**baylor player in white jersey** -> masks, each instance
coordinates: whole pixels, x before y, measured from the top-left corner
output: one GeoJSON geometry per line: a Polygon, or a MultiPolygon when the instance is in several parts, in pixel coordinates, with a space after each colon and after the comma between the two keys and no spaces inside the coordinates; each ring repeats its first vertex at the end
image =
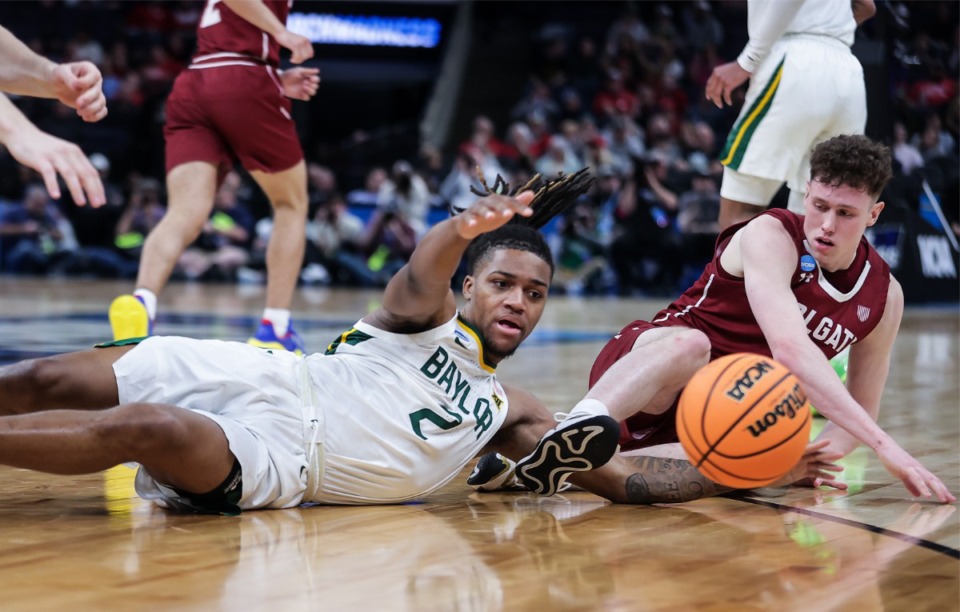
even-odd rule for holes
{"type": "Polygon", "coordinates": [[[752,217],[767,207],[785,181],[790,190],[788,209],[803,215],[803,198],[809,170],[810,152],[815,145],[839,134],[863,134],[867,118],[865,86],[862,67],[850,50],[856,26],[875,13],[874,0],[775,0],[748,0],[748,21],[749,41],[737,60],[716,67],[706,85],[705,95],[719,107],[731,103],[731,92],[749,78],[750,82],[741,112],[728,137],[720,158],[724,168],[721,195],[720,225],[724,228],[752,217]]]}
{"type": "Polygon", "coordinates": [[[549,429],[555,424],[549,412],[531,394],[498,385],[494,369],[531,333],[542,314],[553,272],[552,253],[537,229],[581,195],[593,180],[582,170],[511,198],[501,182],[461,214],[436,225],[421,240],[407,265],[389,282],[380,307],[333,341],[324,355],[301,356],[228,342],[165,337],[114,343],[99,349],[22,362],[0,370],[0,464],[63,474],[94,473],[124,462],[138,462],[137,491],[142,497],[184,510],[234,513],[244,509],[290,507],[305,502],[357,504],[399,502],[424,495],[450,481],[480,450],[495,450],[515,459],[531,453],[537,466],[530,475],[555,485],[573,472],[590,470],[607,462],[617,450],[618,423],[605,416],[564,423],[562,435],[549,429]],[[465,254],[468,263],[460,311],[449,283],[465,254]]]}
{"type": "Polygon", "coordinates": [[[328,347],[326,354],[308,357],[306,366],[318,398],[350,398],[349,402],[326,401],[315,413],[322,421],[322,475],[315,489],[306,493],[309,501],[336,503],[376,503],[404,501],[429,493],[449,481],[489,443],[506,419],[509,408],[506,391],[495,378],[495,365],[487,363],[478,334],[458,315],[436,328],[413,334],[391,333],[360,321],[328,347]]]}

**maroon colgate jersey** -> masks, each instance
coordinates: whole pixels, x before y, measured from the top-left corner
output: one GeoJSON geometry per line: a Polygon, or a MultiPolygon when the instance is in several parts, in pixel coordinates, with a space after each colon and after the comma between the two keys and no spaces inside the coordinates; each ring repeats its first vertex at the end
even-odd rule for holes
{"type": "MultiPolygon", "coordinates": [[[[793,239],[798,255],[798,266],[791,280],[791,288],[796,298],[810,338],[829,359],[858,340],[866,337],[878,324],[884,312],[890,280],[889,267],[865,238],[861,239],[853,264],[846,270],[831,273],[823,271],[806,248],[802,217],[786,210],[775,209],[762,212],[779,220],[793,239]]],[[[737,352],[751,352],[772,356],[766,341],[748,303],[743,279],[732,276],[722,269],[719,262],[720,254],[740,225],[735,225],[722,232],[718,238],[716,254],[695,284],[650,322],[660,326],[686,326],[700,330],[709,337],[712,347],[711,359],[737,352]]]]}
{"type": "MultiPolygon", "coordinates": [[[[207,0],[198,28],[197,50],[192,63],[206,66],[219,65],[242,65],[243,60],[256,60],[277,67],[279,63],[279,43],[271,36],[237,15],[220,0],[207,0]]],[[[268,8],[284,25],[292,4],[292,0],[262,0],[268,8]]]]}

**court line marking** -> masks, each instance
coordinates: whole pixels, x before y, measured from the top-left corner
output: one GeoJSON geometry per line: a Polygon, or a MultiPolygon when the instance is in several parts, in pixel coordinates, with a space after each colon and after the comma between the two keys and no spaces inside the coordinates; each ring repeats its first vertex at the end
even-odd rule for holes
{"type": "Polygon", "coordinates": [[[960,550],[955,549],[939,543],[894,531],[886,528],[807,509],[746,497],[739,497],[735,499],[745,502],[778,510],[783,510],[797,513],[847,526],[865,530],[928,549],[955,559],[960,560],[960,550]]]}

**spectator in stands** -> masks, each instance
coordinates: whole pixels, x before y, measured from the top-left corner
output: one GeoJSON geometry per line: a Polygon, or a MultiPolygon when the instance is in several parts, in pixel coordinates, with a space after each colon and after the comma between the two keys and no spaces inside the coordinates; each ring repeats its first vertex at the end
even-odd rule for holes
{"type": "Polygon", "coordinates": [[[621,295],[649,294],[666,295],[675,293],[682,268],[682,245],[674,223],[676,196],[668,177],[668,169],[664,160],[653,156],[641,160],[633,174],[626,180],[620,194],[616,213],[617,225],[610,255],[618,280],[618,290],[621,295]]]}
{"type": "Polygon", "coordinates": [[[388,179],[384,181],[379,190],[377,198],[377,207],[381,217],[388,216],[391,220],[395,217],[411,228],[418,239],[426,232],[430,195],[426,185],[422,178],[416,173],[410,163],[404,160],[399,160],[393,164],[392,171],[388,179]]]}
{"type": "Polygon", "coordinates": [[[708,48],[717,48],[722,44],[724,37],[724,31],[722,25],[713,13],[710,4],[707,0],[698,0],[685,5],[682,13],[684,40],[689,47],[695,51],[702,51],[708,48]]]}
{"type": "Polygon", "coordinates": [[[605,283],[607,266],[606,249],[601,239],[597,223],[596,211],[586,202],[579,202],[571,208],[563,218],[560,227],[560,248],[557,255],[557,266],[554,278],[554,286],[568,295],[595,294],[603,292],[605,283]]]}
{"type": "Polygon", "coordinates": [[[363,256],[364,243],[364,225],[361,219],[350,212],[343,197],[335,193],[317,210],[307,227],[307,263],[301,277],[306,282],[334,283],[338,285],[371,287],[378,284],[378,275],[372,272],[367,265],[367,258],[363,256]]]}
{"type": "Polygon", "coordinates": [[[720,206],[719,189],[715,178],[709,171],[698,170],[693,175],[691,188],[680,195],[677,201],[677,224],[680,235],[685,264],[699,273],[707,262],[713,257],[716,238],[720,230],[718,219],[720,206]]]}
{"type": "Polygon", "coordinates": [[[100,207],[76,206],[65,207],[64,212],[71,222],[76,232],[77,239],[81,245],[107,248],[112,250],[114,239],[114,228],[124,209],[126,197],[121,186],[111,179],[111,163],[108,157],[102,153],[96,152],[89,156],[90,162],[99,174],[104,189],[105,205],[100,207]]]}
{"type": "Polygon", "coordinates": [[[558,134],[551,139],[547,152],[536,161],[535,168],[547,180],[555,178],[560,174],[572,174],[583,166],[582,161],[578,158],[567,140],[558,134]]]}
{"type": "Polygon", "coordinates": [[[157,179],[133,177],[129,200],[116,224],[114,232],[114,247],[120,258],[136,267],[139,261],[145,238],[159,223],[166,211],[165,204],[161,196],[161,185],[157,179]]]}
{"type": "Polygon", "coordinates": [[[924,159],[920,152],[914,145],[909,142],[909,134],[906,127],[903,123],[898,121],[894,125],[893,144],[892,149],[893,157],[900,166],[900,173],[904,175],[910,175],[915,169],[923,167],[924,163],[924,159]]]}
{"type": "Polygon", "coordinates": [[[0,220],[0,237],[4,242],[6,271],[18,274],[45,274],[53,270],[56,265],[70,256],[78,247],[72,227],[56,206],[49,198],[44,187],[38,184],[31,184],[26,188],[22,204],[6,210],[0,220]]]}
{"type": "Polygon", "coordinates": [[[633,170],[633,160],[642,158],[646,154],[646,149],[643,132],[633,119],[624,115],[617,115],[602,132],[604,140],[614,160],[614,165],[625,175],[633,170]]]}
{"type": "Polygon", "coordinates": [[[367,266],[380,286],[385,286],[389,279],[408,261],[416,246],[419,237],[415,229],[399,211],[396,204],[388,204],[378,208],[367,227],[363,241],[367,260],[367,266]]]}
{"type": "Polygon", "coordinates": [[[315,213],[320,207],[324,205],[333,197],[338,193],[337,188],[337,178],[334,172],[328,167],[315,162],[308,162],[307,167],[308,195],[308,207],[311,214],[315,213]]]}
{"type": "Polygon", "coordinates": [[[528,84],[527,91],[521,99],[514,107],[511,112],[511,117],[515,120],[529,120],[534,116],[545,123],[552,124],[560,114],[560,107],[553,98],[549,86],[538,78],[531,77],[528,84]]]}
{"type": "MultiPolygon", "coordinates": [[[[451,170],[440,186],[439,192],[453,213],[458,213],[464,210],[476,200],[476,195],[472,193],[471,188],[479,184],[477,174],[478,161],[469,150],[461,150],[457,155],[451,170]]],[[[492,175],[488,178],[495,179],[492,175]]]]}
{"type": "Polygon", "coordinates": [[[496,136],[495,129],[495,125],[489,117],[482,115],[477,115],[473,121],[472,130],[470,138],[465,142],[460,145],[459,149],[462,151],[468,148],[475,148],[484,154],[497,158],[503,155],[507,152],[507,145],[496,136]]]}
{"type": "Polygon", "coordinates": [[[367,171],[363,187],[352,190],[347,194],[347,204],[351,207],[375,207],[377,204],[377,197],[383,185],[386,181],[388,177],[386,170],[378,166],[374,166],[367,171]]]}
{"type": "Polygon", "coordinates": [[[957,141],[947,131],[942,128],[942,122],[938,114],[930,114],[927,118],[924,129],[913,137],[911,143],[919,149],[925,163],[928,163],[932,160],[956,154],[957,141]]]}
{"type": "Polygon", "coordinates": [[[623,74],[618,70],[609,70],[605,79],[603,88],[594,98],[592,108],[595,115],[600,123],[604,124],[617,116],[624,116],[635,119],[639,113],[639,103],[636,94],[626,88],[623,74]]]}

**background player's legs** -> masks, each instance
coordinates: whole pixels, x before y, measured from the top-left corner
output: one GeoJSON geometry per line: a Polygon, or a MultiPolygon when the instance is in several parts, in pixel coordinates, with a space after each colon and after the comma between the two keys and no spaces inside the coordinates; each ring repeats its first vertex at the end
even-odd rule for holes
{"type": "Polygon", "coordinates": [[[719,223],[722,229],[734,224],[746,221],[765,210],[784,182],[777,180],[748,175],[728,167],[724,167],[720,193],[721,197],[720,204],[719,223]]]}
{"type": "Polygon", "coordinates": [[[59,474],[82,474],[100,471],[125,462],[139,462],[157,481],[194,493],[207,493],[224,481],[234,465],[234,459],[224,433],[214,421],[185,409],[167,405],[142,403],[124,405],[98,412],[59,410],[34,414],[0,417],[0,464],[59,474]]]}
{"type": "Polygon", "coordinates": [[[737,201],[721,197],[720,201],[719,224],[722,230],[730,226],[750,219],[764,210],[767,206],[760,206],[737,201]]]}
{"type": "Polygon", "coordinates": [[[302,160],[293,167],[280,172],[271,173],[255,170],[249,172],[270,200],[274,213],[274,223],[267,250],[267,290],[265,319],[270,321],[278,338],[285,336],[289,328],[289,310],[303,260],[305,245],[305,230],[308,205],[305,164],[302,160]]]}
{"type": "Polygon", "coordinates": [[[90,350],[25,361],[0,368],[0,415],[23,414],[55,409],[101,410],[115,406],[119,403],[117,383],[113,368],[115,362],[134,347],[132,345],[90,350]]]}
{"type": "Polygon", "coordinates": [[[209,162],[193,161],[177,165],[167,173],[168,204],[166,212],[160,222],[148,235],[145,241],[139,265],[136,287],[133,296],[125,295],[116,298],[110,306],[109,314],[114,340],[152,335],[152,323],[156,316],[157,296],[167,282],[185,248],[197,238],[212,209],[217,182],[217,166],[209,162]]]}
{"type": "Polygon", "coordinates": [[[212,209],[217,182],[217,167],[207,162],[195,161],[176,166],[167,175],[168,204],[166,213],[155,229],[146,237],[136,283],[137,288],[147,289],[157,294],[163,289],[184,249],[198,237],[212,209]]]}

